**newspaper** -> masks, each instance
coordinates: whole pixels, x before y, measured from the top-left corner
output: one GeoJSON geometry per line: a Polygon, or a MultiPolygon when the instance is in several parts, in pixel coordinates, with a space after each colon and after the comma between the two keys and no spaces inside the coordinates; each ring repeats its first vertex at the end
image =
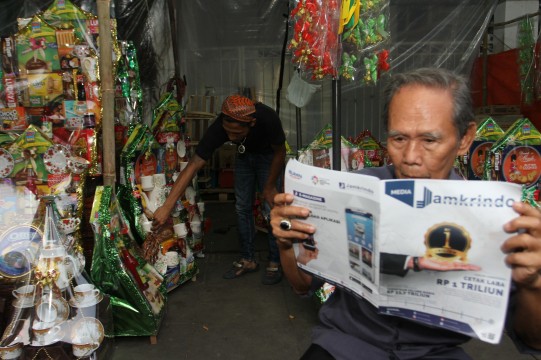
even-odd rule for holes
{"type": "Polygon", "coordinates": [[[500,246],[510,235],[503,232],[503,224],[517,216],[510,206],[521,198],[521,186],[503,182],[417,179],[413,180],[381,180],[371,176],[327,170],[302,164],[292,159],[287,165],[285,177],[285,191],[295,195],[294,205],[310,208],[312,213],[306,221],[314,225],[317,229],[313,240],[293,245],[300,267],[329,282],[352,292],[368,300],[382,313],[401,317],[468,335],[490,343],[498,343],[502,335],[511,283],[511,270],[505,265],[500,246]],[[458,271],[408,271],[400,276],[389,270],[396,259],[402,260],[394,268],[403,274],[406,265],[414,256],[440,261],[476,265],[476,270],[458,271]]]}

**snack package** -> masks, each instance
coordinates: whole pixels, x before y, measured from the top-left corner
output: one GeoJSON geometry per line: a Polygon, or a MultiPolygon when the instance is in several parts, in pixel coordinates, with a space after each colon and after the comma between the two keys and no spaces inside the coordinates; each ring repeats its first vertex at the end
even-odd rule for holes
{"type": "Polygon", "coordinates": [[[0,125],[2,130],[7,131],[20,131],[24,130],[28,126],[25,109],[22,107],[16,107],[12,108],[0,108],[0,125]]]}
{"type": "MultiPolygon", "coordinates": [[[[374,137],[368,129],[362,132],[354,139],[352,141],[363,153],[363,157],[356,155],[360,159],[357,159],[357,163],[362,159],[363,163],[363,167],[379,167],[384,165],[388,163],[389,161],[386,148],[376,139],[374,137]]],[[[357,165],[357,169],[363,168],[359,165],[361,164],[357,165]]]]}
{"type": "Polygon", "coordinates": [[[541,134],[526,117],[517,120],[505,133],[490,149],[486,158],[485,169],[485,179],[492,180],[512,182],[524,185],[528,187],[537,184],[541,175],[541,134]]]}
{"type": "Polygon", "coordinates": [[[18,75],[19,71],[17,60],[15,41],[14,37],[10,36],[2,36],[0,39],[0,51],[2,59],[1,65],[4,76],[10,75],[14,76],[18,75]]]}
{"type": "Polygon", "coordinates": [[[16,39],[16,46],[19,69],[19,74],[23,75],[49,73],[60,70],[60,64],[57,50],[58,46],[56,38],[56,29],[45,22],[41,16],[37,15],[32,18],[30,22],[15,35],[16,39]]]}
{"type": "Polygon", "coordinates": [[[153,112],[153,121],[151,127],[151,129],[157,141],[161,144],[165,144],[170,142],[177,143],[181,138],[181,133],[182,117],[184,114],[184,109],[175,98],[175,95],[171,92],[167,92],[162,98],[158,105],[153,112]]]}
{"type": "MultiPolygon", "coordinates": [[[[328,169],[333,169],[332,127],[328,123],[316,136],[314,140],[306,147],[300,150],[298,156],[298,161],[299,161],[305,164],[328,169]]],[[[345,138],[341,136],[341,147],[340,151],[341,157],[341,171],[347,171],[354,170],[358,165],[353,155],[355,152],[355,145],[350,142],[345,138]]]]}
{"type": "Polygon", "coordinates": [[[63,94],[62,77],[61,73],[44,73],[42,74],[35,74],[27,75],[29,104],[30,107],[43,107],[49,103],[49,101],[63,94]]]}
{"type": "Polygon", "coordinates": [[[44,155],[53,144],[52,140],[49,138],[39,129],[33,125],[30,125],[17,139],[8,149],[9,153],[13,156],[14,163],[12,172],[10,176],[17,183],[23,184],[27,182],[28,174],[29,170],[31,169],[35,178],[36,184],[41,184],[46,183],[49,172],[47,170],[44,163],[44,155]]]}
{"type": "MultiPolygon", "coordinates": [[[[78,40],[75,44],[85,45],[87,49],[91,49],[95,54],[99,53],[98,43],[97,39],[99,35],[99,24],[96,16],[83,10],[68,0],[54,0],[48,8],[43,13],[43,19],[49,24],[57,28],[64,30],[71,30],[78,40]]],[[[113,61],[116,62],[120,57],[120,49],[117,40],[116,19],[111,19],[111,28],[113,51],[113,61]]],[[[76,46],[74,52],[77,53],[77,57],[81,60],[82,57],[76,46]]]]}
{"type": "Polygon", "coordinates": [[[461,157],[461,165],[467,169],[462,173],[466,175],[469,180],[479,180],[483,179],[484,169],[486,156],[489,152],[493,144],[503,136],[504,132],[498,124],[490,117],[487,117],[478,127],[475,138],[467,154],[461,157]]]}

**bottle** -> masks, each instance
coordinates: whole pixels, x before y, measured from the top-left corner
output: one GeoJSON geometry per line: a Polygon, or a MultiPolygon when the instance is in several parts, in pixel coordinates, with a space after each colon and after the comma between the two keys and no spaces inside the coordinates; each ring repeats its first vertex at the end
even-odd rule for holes
{"type": "Polygon", "coordinates": [[[37,177],[34,171],[32,164],[29,162],[26,166],[26,186],[27,188],[32,194],[37,195],[37,188],[36,184],[37,180],[37,177]]]}
{"type": "Polygon", "coordinates": [[[26,166],[26,180],[24,192],[24,213],[27,215],[34,215],[37,209],[37,206],[39,201],[37,195],[37,177],[35,172],[31,163],[29,162],[26,166]]]}
{"type": "Polygon", "coordinates": [[[94,113],[85,113],[83,116],[83,127],[86,128],[93,128],[96,126],[95,115],[94,113]]]}
{"type": "Polygon", "coordinates": [[[84,77],[82,73],[78,72],[76,77],[77,81],[77,100],[80,101],[86,101],[86,92],[84,80],[84,77]]]}

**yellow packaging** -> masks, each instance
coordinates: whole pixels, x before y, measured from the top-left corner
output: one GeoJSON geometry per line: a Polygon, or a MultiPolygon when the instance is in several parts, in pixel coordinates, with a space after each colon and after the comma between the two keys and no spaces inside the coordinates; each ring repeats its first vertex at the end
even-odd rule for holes
{"type": "Polygon", "coordinates": [[[28,88],[30,107],[42,107],[48,104],[50,101],[63,94],[62,76],[58,73],[51,73],[47,74],[33,74],[27,76],[28,82],[28,88]]]}

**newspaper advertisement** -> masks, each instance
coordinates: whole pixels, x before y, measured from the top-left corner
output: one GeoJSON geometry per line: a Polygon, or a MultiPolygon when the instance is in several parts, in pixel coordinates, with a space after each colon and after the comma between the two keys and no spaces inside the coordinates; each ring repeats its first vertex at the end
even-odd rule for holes
{"type": "Polygon", "coordinates": [[[285,191],[296,196],[293,205],[307,207],[312,211],[307,221],[317,227],[313,239],[294,245],[297,261],[300,267],[329,282],[361,296],[378,308],[381,313],[400,317],[465,334],[490,343],[499,343],[503,331],[511,282],[511,270],[505,265],[500,246],[510,235],[503,232],[503,224],[517,217],[511,205],[522,198],[520,185],[502,182],[416,179],[408,180],[381,180],[372,176],[328,170],[302,164],[292,159],[287,166],[285,176],[285,191]],[[445,264],[468,265],[468,270],[452,270],[446,267],[438,270],[424,270],[407,268],[413,258],[445,264]]]}

